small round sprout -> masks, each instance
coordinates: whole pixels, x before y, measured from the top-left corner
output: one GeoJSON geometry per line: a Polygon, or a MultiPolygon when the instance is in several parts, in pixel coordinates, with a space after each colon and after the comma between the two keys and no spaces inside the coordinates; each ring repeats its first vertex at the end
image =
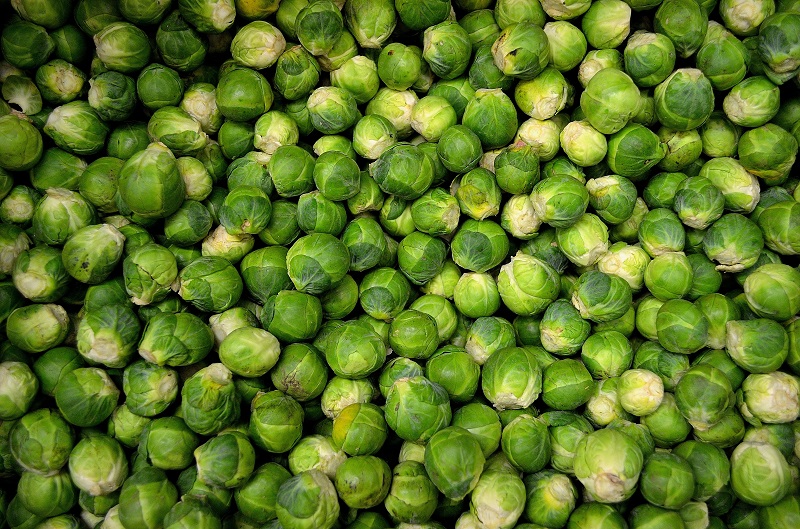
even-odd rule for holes
{"type": "Polygon", "coordinates": [[[751,374],[744,381],[741,388],[740,409],[745,419],[757,421],[767,424],[786,424],[795,421],[800,412],[800,384],[794,376],[779,370],[764,374],[751,374]]]}
{"type": "Polygon", "coordinates": [[[642,451],[632,438],[616,430],[604,429],[585,435],[577,445],[574,466],[576,476],[595,500],[604,503],[617,503],[630,497],[636,489],[636,484],[643,467],[642,451]]]}
{"type": "Polygon", "coordinates": [[[349,508],[368,509],[381,504],[388,495],[391,479],[391,469],[385,461],[375,456],[367,455],[351,457],[344,461],[337,469],[334,483],[340,498],[349,508]],[[353,483],[358,483],[354,487],[353,483]]]}
{"type": "Polygon", "coordinates": [[[743,442],[734,449],[731,455],[731,486],[736,496],[749,504],[759,506],[766,506],[774,504],[787,494],[791,486],[791,474],[789,466],[784,457],[776,447],[767,443],[743,442]]]}
{"type": "Polygon", "coordinates": [[[478,89],[473,98],[466,105],[462,119],[462,123],[477,135],[485,149],[492,149],[506,146],[513,140],[518,127],[517,116],[517,110],[509,97],[499,88],[492,89],[478,89]]]}
{"type": "Polygon", "coordinates": [[[636,113],[638,109],[640,97],[639,90],[631,78],[620,69],[612,68],[604,68],[596,73],[588,83],[580,99],[580,107],[589,122],[595,129],[604,134],[610,134],[621,130],[636,113]]]}
{"type": "Polygon", "coordinates": [[[465,497],[475,488],[479,480],[485,461],[480,445],[472,434],[460,427],[447,427],[433,435],[426,446],[424,458],[426,471],[437,489],[448,498],[459,500],[465,497]]]}
{"type": "Polygon", "coordinates": [[[316,527],[322,529],[329,529],[334,526],[339,515],[340,510],[335,486],[327,476],[318,470],[313,469],[299,473],[281,484],[278,490],[276,498],[276,511],[278,522],[285,526],[306,527],[316,527]]]}
{"type": "Polygon", "coordinates": [[[788,354],[789,348],[788,336],[782,326],[773,320],[758,318],[747,320],[731,320],[726,323],[726,342],[725,347],[733,361],[742,368],[751,373],[768,373],[777,369],[782,365],[788,354]]]}
{"type": "Polygon", "coordinates": [[[336,450],[340,449],[346,454],[352,456],[370,455],[376,453],[380,450],[387,438],[387,422],[381,409],[374,404],[357,402],[349,405],[342,409],[339,414],[334,417],[331,438],[332,445],[336,450]]]}
{"type": "Polygon", "coordinates": [[[495,525],[503,527],[515,523],[523,513],[525,503],[525,486],[521,478],[514,474],[500,470],[487,470],[482,473],[478,482],[471,494],[470,503],[470,511],[475,517],[479,525],[490,526],[495,525]]]}
{"type": "Polygon", "coordinates": [[[574,307],[578,309],[582,317],[600,323],[614,320],[621,317],[627,312],[632,300],[632,292],[630,287],[624,279],[614,275],[609,275],[599,271],[590,271],[580,276],[575,285],[571,300],[574,307]]]}
{"type": "Polygon", "coordinates": [[[523,347],[512,347],[502,349],[491,355],[484,365],[482,372],[482,388],[484,396],[499,410],[510,409],[524,409],[531,405],[539,396],[541,392],[541,369],[536,359],[532,353],[523,347]]]}
{"type": "Polygon", "coordinates": [[[546,67],[549,60],[550,50],[547,36],[541,26],[526,20],[506,26],[492,46],[492,51],[495,63],[504,74],[524,80],[533,79],[546,67]]]}
{"type": "Polygon", "coordinates": [[[628,412],[636,416],[648,415],[656,410],[661,403],[664,393],[664,386],[662,380],[657,374],[645,369],[630,369],[621,374],[619,378],[618,394],[621,406],[628,412]]]}
{"type": "MultiPolygon", "coordinates": [[[[502,453],[506,456],[513,468],[526,473],[538,472],[543,469],[550,459],[551,453],[551,439],[548,433],[548,424],[542,419],[526,413],[521,413],[505,425],[502,431],[501,444],[502,453]]],[[[588,428],[592,429],[587,421],[588,428]]]]}
{"type": "Polygon", "coordinates": [[[551,61],[552,66],[558,71],[565,72],[572,70],[579,65],[586,54],[587,48],[587,44],[586,37],[577,26],[567,21],[561,20],[544,23],[543,29],[547,36],[550,49],[551,61]]]}
{"type": "Polygon", "coordinates": [[[756,268],[754,272],[748,275],[743,286],[748,305],[755,313],[762,317],[783,321],[792,318],[800,309],[800,290],[800,276],[797,270],[787,265],[778,263],[767,263],[756,268]]]}
{"type": "Polygon", "coordinates": [[[676,58],[676,52],[673,43],[666,35],[639,30],[633,33],[629,39],[624,49],[625,70],[640,87],[653,87],[665,80],[674,69],[676,58]]]}
{"type": "Polygon", "coordinates": [[[587,167],[595,165],[599,163],[605,158],[607,151],[607,141],[604,135],[599,132],[587,121],[572,121],[561,131],[560,138],[562,148],[571,161],[582,167],[587,167]]]}
{"type": "Polygon", "coordinates": [[[586,187],[573,177],[560,175],[543,179],[532,188],[531,199],[536,216],[539,220],[555,228],[567,228],[577,223],[585,213],[589,202],[589,194],[586,187]]]}
{"type": "Polygon", "coordinates": [[[594,382],[589,372],[577,359],[562,359],[556,361],[545,368],[543,372],[543,383],[542,400],[550,407],[557,410],[568,411],[576,409],[589,400],[594,390],[594,382]]]}

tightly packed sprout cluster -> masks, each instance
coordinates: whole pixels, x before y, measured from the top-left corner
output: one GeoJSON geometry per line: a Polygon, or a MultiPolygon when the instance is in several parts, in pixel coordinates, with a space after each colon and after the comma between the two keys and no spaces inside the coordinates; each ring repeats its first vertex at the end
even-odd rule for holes
{"type": "Polygon", "coordinates": [[[797,529],[800,524],[800,186],[794,167],[800,138],[800,0],[0,0],[0,328],[0,529],[200,529],[797,529]]]}

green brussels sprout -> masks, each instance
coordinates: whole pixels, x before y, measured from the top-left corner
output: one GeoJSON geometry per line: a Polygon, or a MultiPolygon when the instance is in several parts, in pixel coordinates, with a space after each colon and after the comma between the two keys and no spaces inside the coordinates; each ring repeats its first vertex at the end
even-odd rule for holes
{"type": "MultiPolygon", "coordinates": [[[[486,470],[482,474],[471,495],[469,516],[474,517],[476,526],[487,526],[510,527],[520,518],[524,510],[525,498],[525,486],[521,478],[513,473],[502,470],[486,470]]],[[[460,521],[466,514],[459,519],[458,526],[462,526],[460,521]]]]}
{"type": "MultiPolygon", "coordinates": [[[[86,81],[86,75],[73,64],[62,59],[54,59],[39,67],[36,72],[34,79],[42,98],[49,103],[62,104],[73,100],[81,94],[86,81]]],[[[15,76],[9,76],[9,90],[14,84],[15,76]]],[[[27,114],[36,114],[28,109],[27,114]]],[[[30,94],[34,97],[31,101],[35,100],[35,94],[30,94]]]]}
{"type": "Polygon", "coordinates": [[[492,46],[492,51],[496,65],[504,74],[523,80],[533,79],[543,71],[549,61],[550,50],[547,35],[539,24],[527,20],[522,20],[504,27],[499,36],[492,46]]]}
{"type": "Polygon", "coordinates": [[[788,354],[789,347],[787,334],[780,324],[772,320],[760,318],[746,320],[731,320],[726,323],[726,350],[735,363],[750,373],[768,373],[777,369],[782,365],[788,354]]]}
{"type": "Polygon", "coordinates": [[[299,529],[331,529],[335,524],[340,512],[337,494],[335,486],[327,476],[318,470],[312,469],[298,474],[290,478],[281,484],[277,492],[276,511],[278,521],[283,527],[299,529]]]}
{"type": "Polygon", "coordinates": [[[643,467],[642,451],[632,438],[616,430],[602,429],[589,434],[581,439],[576,448],[574,465],[575,475],[595,500],[604,503],[617,503],[630,497],[633,493],[643,467]]]}
{"type": "Polygon", "coordinates": [[[722,216],[725,204],[724,194],[714,185],[712,181],[702,176],[689,177],[681,183],[676,192],[673,208],[683,223],[689,227],[702,230],[707,228],[720,217],[722,216]]]}
{"type": "Polygon", "coordinates": [[[296,288],[302,292],[310,294],[318,294],[330,289],[332,285],[340,281],[348,271],[350,258],[347,248],[340,240],[328,234],[322,233],[316,233],[302,237],[292,245],[287,254],[287,267],[289,276],[296,288]]]}
{"type": "Polygon", "coordinates": [[[590,335],[583,344],[581,348],[581,360],[593,377],[599,379],[619,376],[629,368],[634,358],[633,350],[629,341],[625,336],[617,331],[601,331],[590,335]]]}
{"type": "Polygon", "coordinates": [[[80,353],[84,358],[92,363],[114,368],[122,368],[128,363],[135,350],[141,329],[139,321],[132,309],[123,304],[112,304],[86,313],[77,328],[77,347],[80,353]]]}
{"type": "Polygon", "coordinates": [[[453,293],[453,300],[457,309],[465,316],[475,318],[490,316],[500,308],[500,296],[495,278],[486,273],[468,273],[460,274],[453,293]]]}
{"type": "Polygon", "coordinates": [[[703,238],[703,251],[710,260],[718,262],[717,269],[721,271],[739,272],[755,264],[763,248],[764,237],[756,224],[737,212],[724,215],[710,226],[703,238]]]}
{"type": "Polygon", "coordinates": [[[332,480],[336,475],[336,470],[347,457],[343,450],[334,447],[332,438],[319,435],[308,435],[300,439],[289,453],[289,470],[296,475],[307,470],[315,469],[321,471],[332,480]]]}
{"type": "Polygon", "coordinates": [[[421,149],[409,144],[399,143],[389,147],[370,165],[369,172],[381,189],[385,192],[406,200],[413,200],[419,198],[430,187],[434,177],[432,161],[421,149]],[[410,175],[414,175],[413,180],[410,175]]]}
{"type": "Polygon", "coordinates": [[[38,24],[25,20],[16,19],[5,28],[2,33],[2,46],[4,58],[13,66],[20,69],[34,69],[44,65],[55,49],[55,43],[48,33],[46,28],[38,24]]]}
{"type": "Polygon", "coordinates": [[[219,346],[219,353],[220,361],[235,374],[246,377],[257,377],[265,375],[277,362],[280,354],[280,345],[277,339],[267,331],[254,327],[243,327],[233,331],[224,338],[219,346]]]}
{"type": "Polygon", "coordinates": [[[211,350],[214,344],[214,336],[211,328],[207,325],[196,315],[186,312],[171,313],[167,312],[161,312],[154,315],[147,321],[140,340],[138,352],[145,360],[161,366],[165,365],[177,367],[191,365],[203,359],[211,350]]]}
{"type": "Polygon", "coordinates": [[[462,499],[474,489],[479,481],[485,460],[480,445],[475,437],[466,430],[459,427],[446,427],[433,435],[426,445],[424,459],[426,472],[437,489],[445,496],[452,499],[462,499]]]}
{"type": "Polygon", "coordinates": [[[400,19],[407,27],[413,31],[419,31],[444,21],[449,16],[451,8],[449,0],[425,0],[418,2],[407,0],[395,0],[394,6],[400,19]]]}
{"type": "Polygon", "coordinates": [[[653,132],[641,124],[633,123],[625,126],[610,137],[608,143],[607,163],[612,171],[624,177],[635,179],[640,177],[664,158],[667,152],[667,145],[653,132]]]}
{"type": "Polygon", "coordinates": [[[568,476],[559,472],[551,470],[545,470],[525,477],[524,481],[527,499],[524,516],[534,524],[546,524],[543,526],[551,526],[555,525],[566,526],[567,522],[571,518],[577,502],[577,490],[568,476]]]}
{"type": "Polygon", "coordinates": [[[780,105],[779,87],[763,76],[753,76],[742,81],[733,87],[723,100],[723,110],[730,121],[737,125],[748,127],[756,127],[766,124],[777,114],[780,105]]]}
{"type": "Polygon", "coordinates": [[[371,455],[379,451],[387,439],[387,422],[384,417],[383,411],[375,405],[368,403],[355,402],[346,406],[334,417],[331,435],[331,441],[333,448],[351,456],[371,455]]]}
{"type": "Polygon", "coordinates": [[[622,44],[629,35],[631,22],[631,8],[627,3],[616,0],[602,0],[591,5],[582,19],[581,26],[589,45],[597,49],[606,49],[616,48],[622,44]]]}
{"type": "Polygon", "coordinates": [[[122,448],[118,442],[109,436],[98,434],[85,437],[76,444],[69,457],[69,476],[75,486],[82,491],[94,496],[107,495],[120,488],[128,475],[128,463],[122,448]]]}
{"type": "Polygon", "coordinates": [[[132,412],[145,417],[151,417],[159,414],[166,410],[178,395],[178,376],[174,370],[139,360],[127,366],[123,373],[123,392],[126,397],[126,406],[132,412]]]}
{"type": "Polygon", "coordinates": [[[475,402],[466,405],[458,409],[453,415],[451,426],[457,426],[465,429],[474,435],[479,441],[485,457],[488,457],[495,453],[501,442],[502,429],[502,425],[497,411],[484,404],[475,402]]]}
{"type": "Polygon", "coordinates": [[[577,506],[574,511],[570,514],[568,526],[573,526],[577,529],[594,526],[605,529],[620,529],[626,526],[625,518],[612,506],[597,502],[589,502],[577,506]]]}
{"type": "Polygon", "coordinates": [[[667,301],[671,299],[679,299],[688,295],[692,287],[694,276],[694,270],[688,257],[681,252],[667,252],[656,256],[646,267],[644,277],[645,286],[656,298],[662,301],[667,301]]]}
{"type": "Polygon", "coordinates": [[[559,293],[558,284],[556,280],[557,271],[544,261],[522,253],[519,253],[511,258],[510,262],[502,266],[498,275],[497,282],[498,293],[506,306],[516,314],[531,316],[541,313],[552,302],[556,299],[559,293]]]}
{"type": "Polygon", "coordinates": [[[731,484],[734,494],[743,501],[749,504],[759,506],[767,506],[775,504],[787,494],[791,486],[790,468],[785,459],[778,449],[770,444],[764,443],[742,442],[731,452],[731,484]]]}
{"type": "Polygon", "coordinates": [[[654,16],[654,28],[657,33],[665,35],[671,40],[678,55],[683,58],[691,57],[701,46],[705,38],[708,24],[708,16],[698,3],[690,3],[683,0],[668,0],[661,3],[654,16]]]}
{"type": "MultiPolygon", "coordinates": [[[[357,107],[357,102],[351,93],[342,88],[331,86],[317,88],[312,92],[307,101],[307,106],[314,128],[324,134],[337,134],[346,130],[356,123],[361,116],[360,112],[357,107]]],[[[327,0],[317,0],[317,2],[324,2],[327,0]]]]}
{"type": "Polygon", "coordinates": [[[571,300],[573,305],[580,313],[582,317],[597,322],[605,322],[622,317],[629,308],[632,298],[631,288],[625,280],[615,275],[609,275],[599,271],[590,271],[580,276],[575,285],[571,300]]]}
{"type": "Polygon", "coordinates": [[[17,258],[12,273],[12,281],[19,294],[32,301],[39,303],[48,303],[56,301],[67,291],[70,277],[62,263],[61,254],[58,250],[47,246],[38,246],[22,252],[17,258]]]}
{"type": "Polygon", "coordinates": [[[539,396],[542,390],[542,371],[535,357],[528,349],[521,347],[509,347],[500,350],[491,355],[484,365],[482,372],[482,390],[484,395],[493,405],[497,410],[512,409],[523,409],[529,407],[539,396]]]}
{"type": "Polygon", "coordinates": [[[796,314],[800,308],[797,304],[800,293],[796,292],[796,287],[800,282],[800,277],[795,277],[798,272],[789,266],[781,263],[768,263],[757,267],[745,280],[743,285],[745,294],[749,307],[759,316],[780,321],[787,320],[796,314]]]}
{"type": "Polygon", "coordinates": [[[14,361],[5,361],[0,364],[0,375],[7,383],[0,393],[0,417],[5,421],[11,421],[19,418],[26,414],[32,405],[39,389],[39,382],[34,372],[26,363],[14,361]]]}
{"type": "Polygon", "coordinates": [[[568,227],[556,229],[556,241],[562,253],[573,263],[578,266],[590,266],[596,263],[602,255],[606,253],[609,247],[608,234],[608,229],[598,216],[590,213],[585,213],[575,223],[568,227]]]}
{"type": "Polygon", "coordinates": [[[381,2],[367,2],[358,0],[345,3],[344,12],[344,21],[347,27],[362,48],[380,48],[390,37],[396,25],[397,19],[397,13],[394,8],[394,3],[389,0],[385,0],[381,2]]]}
{"type": "Polygon", "coordinates": [[[662,126],[658,131],[658,136],[667,147],[667,152],[664,158],[659,162],[658,167],[665,170],[674,171],[685,170],[696,175],[697,167],[703,162],[699,159],[702,152],[702,140],[697,129],[693,129],[688,131],[677,131],[662,126]]]}
{"type": "Polygon", "coordinates": [[[127,160],[120,170],[118,180],[119,198],[131,212],[145,218],[165,218],[177,211],[184,199],[186,190],[184,182],[178,170],[175,157],[167,147],[158,143],[152,143],[146,149],[135,154],[127,160]]]}
{"type": "Polygon", "coordinates": [[[282,466],[273,462],[269,462],[257,467],[250,476],[247,481],[235,490],[234,495],[236,506],[242,514],[259,523],[266,523],[276,518],[276,510],[277,492],[280,486],[291,477],[291,473],[282,466]]]}
{"type": "Polygon", "coordinates": [[[516,117],[516,110],[510,98],[499,88],[492,89],[478,89],[465,108],[462,119],[462,123],[477,135],[485,149],[491,149],[505,146],[512,141],[517,130],[518,123],[516,117]]]}
{"type": "Polygon", "coordinates": [[[216,88],[212,83],[197,82],[187,87],[179,106],[193,118],[200,123],[204,132],[209,133],[214,133],[219,131],[224,121],[223,117],[217,106],[216,99],[216,88]]]}
{"type": "Polygon", "coordinates": [[[755,208],[760,196],[759,186],[756,177],[745,170],[736,159],[728,157],[709,159],[701,169],[699,176],[705,177],[722,192],[725,202],[725,209],[735,213],[749,213],[755,208]]]}
{"type": "Polygon", "coordinates": [[[59,381],[54,390],[54,396],[59,410],[66,420],[72,424],[82,427],[97,426],[107,419],[116,407],[120,392],[106,371],[98,368],[86,367],[76,369],[64,375],[59,381]]]}
{"type": "Polygon", "coordinates": [[[384,506],[393,520],[404,523],[423,523],[430,519],[438,504],[438,491],[428,476],[422,463],[415,461],[404,461],[395,466],[392,471],[391,484],[387,495],[384,500],[384,506]]]}
{"type": "Polygon", "coordinates": [[[552,409],[565,411],[574,410],[589,400],[594,389],[594,382],[589,372],[577,359],[562,359],[554,362],[546,367],[543,371],[543,381],[542,400],[552,409]]]}
{"type": "Polygon", "coordinates": [[[451,250],[453,259],[457,265],[471,271],[482,273],[498,265],[505,259],[509,249],[509,242],[504,230],[495,222],[488,220],[481,220],[467,219],[456,232],[451,244],[451,250]]]}
{"type": "Polygon", "coordinates": [[[800,209],[794,206],[797,202],[790,200],[783,200],[769,205],[757,216],[757,223],[763,234],[764,241],[768,248],[781,255],[796,255],[800,246],[795,238],[793,228],[796,224],[800,209]]]}
{"type": "Polygon", "coordinates": [[[587,121],[572,121],[564,127],[560,134],[560,140],[562,148],[569,159],[577,165],[582,167],[586,167],[598,164],[606,157],[607,151],[607,139],[587,121]]]}
{"type": "Polygon", "coordinates": [[[749,172],[760,178],[769,185],[776,185],[784,182],[788,176],[788,172],[796,158],[797,150],[797,140],[783,129],[772,123],[767,124],[745,131],[740,138],[737,148],[738,159],[742,166],[749,172]],[[763,145],[772,145],[772,149],[764,149],[763,145]]]}
{"type": "MultiPolygon", "coordinates": [[[[586,41],[586,37],[577,26],[565,20],[556,20],[558,21],[546,23],[543,28],[547,37],[547,41],[550,47],[550,64],[557,70],[561,72],[567,72],[579,65],[586,54],[587,45],[586,41]]],[[[530,5],[535,5],[532,1],[530,5]]]]}
{"type": "Polygon", "coordinates": [[[287,452],[296,445],[302,434],[304,413],[300,404],[291,397],[276,390],[265,393],[261,392],[253,400],[251,404],[251,414],[249,424],[249,436],[257,446],[271,453],[283,453],[287,452]]]}
{"type": "Polygon", "coordinates": [[[24,415],[14,422],[8,434],[8,451],[13,459],[24,471],[42,474],[49,474],[57,471],[66,465],[74,444],[72,430],[69,425],[56,410],[41,408],[24,415]]]}
{"type": "Polygon", "coordinates": [[[576,224],[585,213],[589,202],[589,194],[585,186],[571,176],[559,175],[543,179],[534,186],[531,195],[531,200],[536,217],[542,222],[556,228],[568,228],[576,224]]]}
{"type": "Polygon", "coordinates": [[[800,412],[800,404],[797,404],[800,387],[796,378],[789,374],[779,371],[775,371],[765,374],[750,374],[741,385],[742,394],[736,399],[740,401],[739,407],[744,418],[752,423],[786,424],[795,420],[800,412]],[[783,404],[775,406],[774,395],[781,395],[785,400],[783,404]]]}
{"type": "Polygon", "coordinates": [[[692,468],[686,460],[676,454],[656,453],[647,460],[642,470],[641,477],[641,487],[642,493],[646,500],[652,504],[663,508],[676,509],[683,507],[690,500],[695,488],[695,480],[692,468]]]}
{"type": "Polygon", "coordinates": [[[586,85],[586,89],[582,94],[580,100],[580,107],[589,123],[597,130],[604,134],[611,134],[622,129],[635,114],[638,110],[640,97],[639,90],[631,78],[620,69],[612,68],[604,68],[596,73],[586,85]]]}
{"type": "Polygon", "coordinates": [[[93,35],[97,57],[107,69],[124,73],[138,72],[148,64],[151,51],[150,43],[145,32],[141,29],[128,22],[112,22],[93,35]]]}
{"type": "Polygon", "coordinates": [[[462,345],[478,364],[483,365],[488,358],[495,352],[506,347],[515,346],[515,339],[514,328],[508,320],[500,317],[478,317],[469,327],[462,345]]]}
{"type": "Polygon", "coordinates": [[[178,490],[168,479],[164,471],[153,467],[146,466],[129,476],[123,485],[121,492],[117,516],[121,525],[135,525],[143,527],[157,527],[163,523],[163,518],[178,501],[178,490]]]}
{"type": "Polygon", "coordinates": [[[63,514],[72,509],[78,497],[68,472],[63,471],[49,475],[45,475],[29,472],[22,472],[17,487],[17,494],[15,498],[29,513],[42,519],[63,514]]]}
{"type": "Polygon", "coordinates": [[[625,64],[625,70],[640,87],[653,87],[664,81],[674,69],[676,58],[675,46],[667,35],[640,30],[633,33],[626,44],[623,55],[625,64]]]}
{"type": "Polygon", "coordinates": [[[448,394],[444,388],[421,376],[399,379],[392,385],[387,394],[386,421],[388,425],[399,437],[412,442],[424,442],[430,439],[437,432],[449,424],[452,416],[448,394]]]}
{"type": "Polygon", "coordinates": [[[684,249],[686,238],[686,233],[680,220],[675,213],[665,208],[660,207],[647,212],[644,216],[638,230],[638,239],[641,245],[652,258],[668,252],[680,252],[684,249]]]}
{"type": "MultiPolygon", "coordinates": [[[[50,113],[42,130],[52,139],[57,146],[73,154],[80,155],[97,154],[104,146],[109,129],[87,101],[76,100],[57,107],[50,113]]],[[[35,148],[35,141],[33,145],[26,145],[22,153],[30,153],[30,148],[35,148]]],[[[23,131],[23,135],[31,136],[23,131]]],[[[27,142],[31,142],[30,137],[27,142]]]]}
{"type": "Polygon", "coordinates": [[[678,69],[655,88],[654,94],[656,105],[656,114],[659,121],[663,126],[680,131],[684,131],[696,128],[703,124],[713,112],[714,100],[712,85],[699,69],[678,69]],[[683,108],[689,100],[693,103],[691,107],[683,108]]]}
{"type": "Polygon", "coordinates": [[[259,117],[270,109],[274,97],[270,85],[264,76],[257,71],[244,67],[240,67],[226,72],[221,76],[216,89],[217,105],[221,113],[228,119],[238,121],[248,121],[259,117]]]}
{"type": "Polygon", "coordinates": [[[774,81],[781,84],[795,75],[798,69],[798,46],[798,42],[794,35],[795,28],[800,24],[800,20],[795,13],[785,12],[781,13],[769,14],[758,27],[757,52],[764,68],[764,73],[774,81]]]}
{"type": "Polygon", "coordinates": [[[235,390],[232,378],[232,372],[220,363],[215,363],[198,371],[186,381],[181,389],[181,410],[182,416],[189,428],[202,435],[211,435],[219,432],[237,420],[239,416],[239,397],[235,390]]]}
{"type": "Polygon", "coordinates": [[[137,78],[136,87],[138,98],[147,109],[154,110],[167,106],[175,106],[180,103],[184,89],[183,83],[178,72],[170,67],[156,63],[152,63],[141,70],[137,78]]]}
{"type": "Polygon", "coordinates": [[[211,486],[229,488],[235,488],[244,483],[250,476],[254,470],[255,452],[246,434],[238,431],[232,430],[222,432],[198,447],[194,452],[197,463],[197,479],[211,486]]]}
{"type": "Polygon", "coordinates": [[[355,321],[348,321],[334,330],[330,337],[330,345],[323,351],[329,365],[336,375],[348,378],[363,378],[376,371],[384,363],[386,356],[386,347],[378,334],[373,331],[368,327],[355,321]]]}
{"type": "Polygon", "coordinates": [[[174,11],[160,23],[156,32],[155,44],[161,58],[167,66],[183,73],[188,73],[197,69],[202,65],[208,51],[208,40],[195,29],[179,11],[174,11]]]}
{"type": "Polygon", "coordinates": [[[178,293],[181,298],[190,303],[200,310],[211,312],[220,312],[226,310],[235,304],[240,298],[243,288],[243,282],[235,267],[228,261],[221,257],[210,256],[197,258],[183,268],[178,276],[179,282],[178,293]]]}

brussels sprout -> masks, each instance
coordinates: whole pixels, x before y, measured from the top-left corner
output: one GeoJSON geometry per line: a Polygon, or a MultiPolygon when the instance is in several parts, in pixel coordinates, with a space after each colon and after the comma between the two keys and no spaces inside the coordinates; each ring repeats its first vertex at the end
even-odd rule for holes
{"type": "Polygon", "coordinates": [[[577,408],[588,401],[594,389],[594,383],[588,371],[578,360],[570,359],[562,359],[554,362],[546,367],[543,371],[543,382],[542,399],[551,408],[564,411],[573,410],[577,408]]]}
{"type": "Polygon", "coordinates": [[[123,485],[118,510],[118,519],[123,526],[136,524],[145,527],[155,527],[162,523],[164,517],[178,501],[178,492],[176,488],[168,479],[164,471],[151,467],[145,467],[130,476],[123,485]]]}
{"type": "Polygon", "coordinates": [[[276,512],[278,521],[285,527],[330,529],[336,523],[340,510],[335,486],[328,477],[320,471],[311,469],[298,474],[285,481],[280,485],[276,498],[276,512]]]}
{"type": "Polygon", "coordinates": [[[93,35],[97,56],[107,69],[124,73],[131,73],[139,71],[148,64],[151,48],[146,33],[141,29],[128,22],[112,22],[93,35]]]}
{"type": "Polygon", "coordinates": [[[443,429],[433,435],[426,445],[424,459],[426,472],[437,489],[448,498],[455,499],[462,499],[474,489],[478,483],[485,461],[480,445],[472,434],[460,427],[451,426],[443,429]]]}
{"type": "Polygon", "coordinates": [[[629,436],[614,430],[604,429],[589,434],[582,438],[577,446],[575,458],[575,474],[595,500],[604,503],[616,503],[630,497],[633,493],[643,467],[643,459],[641,450],[629,436]]]}
{"type": "Polygon", "coordinates": [[[795,291],[795,286],[800,282],[800,277],[795,278],[797,271],[787,265],[776,263],[768,263],[758,267],[748,275],[744,282],[744,291],[750,308],[760,316],[780,321],[789,319],[797,313],[800,307],[797,307],[798,295],[795,291]]]}
{"type": "Polygon", "coordinates": [[[562,253],[573,263],[579,266],[590,266],[596,263],[601,256],[607,252],[609,246],[607,226],[595,214],[587,213],[580,217],[577,221],[569,227],[556,229],[556,240],[562,253]]]}
{"type": "Polygon", "coordinates": [[[578,309],[582,317],[597,322],[604,322],[616,319],[623,316],[631,303],[631,288],[625,280],[615,275],[610,275],[597,271],[590,271],[580,276],[576,282],[571,300],[574,307],[578,309]]]}
{"type": "Polygon", "coordinates": [[[606,68],[597,72],[588,83],[585,90],[581,95],[580,106],[588,121],[595,129],[604,134],[610,134],[621,130],[637,112],[640,97],[638,89],[631,78],[620,69],[606,68]]]}
{"type": "Polygon", "coordinates": [[[422,523],[431,518],[438,503],[438,491],[429,478],[422,463],[414,461],[404,461],[395,466],[392,472],[391,485],[384,501],[384,506],[394,521],[407,523],[422,523]]]}
{"type": "Polygon", "coordinates": [[[736,496],[751,505],[764,506],[772,505],[784,497],[790,489],[791,478],[788,464],[777,448],[770,444],[762,443],[743,442],[736,447],[731,454],[731,485],[736,496]]]}
{"type": "Polygon", "coordinates": [[[393,2],[387,0],[380,2],[351,1],[345,3],[344,12],[344,22],[362,48],[380,48],[385,41],[389,39],[396,25],[397,12],[395,11],[393,2]]]}
{"type": "Polygon", "coordinates": [[[495,63],[504,74],[523,80],[533,79],[548,65],[550,49],[547,36],[540,26],[530,21],[524,20],[506,26],[492,46],[492,51],[495,63]]]}
{"type": "Polygon", "coordinates": [[[214,337],[211,328],[198,317],[193,314],[184,312],[172,313],[165,312],[154,315],[145,326],[139,346],[139,354],[148,361],[161,365],[178,366],[190,365],[204,358],[211,350],[214,344],[214,337]]]}

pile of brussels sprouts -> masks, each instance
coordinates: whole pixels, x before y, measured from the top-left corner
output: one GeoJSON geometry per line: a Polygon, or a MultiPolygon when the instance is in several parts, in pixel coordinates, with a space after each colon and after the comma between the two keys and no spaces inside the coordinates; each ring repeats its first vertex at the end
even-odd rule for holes
{"type": "Polygon", "coordinates": [[[800,173],[793,171],[800,138],[800,0],[0,0],[0,528],[23,529],[758,529],[798,529],[800,522],[800,173]]]}

